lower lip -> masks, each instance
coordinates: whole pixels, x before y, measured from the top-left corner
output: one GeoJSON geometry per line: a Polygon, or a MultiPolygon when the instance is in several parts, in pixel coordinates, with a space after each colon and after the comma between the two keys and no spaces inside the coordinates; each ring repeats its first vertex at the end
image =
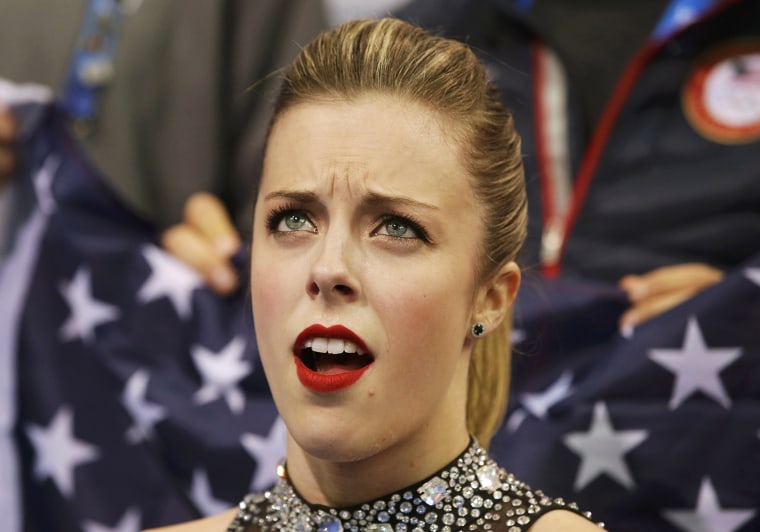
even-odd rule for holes
{"type": "Polygon", "coordinates": [[[297,375],[303,386],[315,392],[324,393],[333,393],[348,388],[358,381],[370,365],[365,366],[359,369],[332,374],[324,374],[316,372],[308,368],[298,357],[294,357],[297,375]]]}

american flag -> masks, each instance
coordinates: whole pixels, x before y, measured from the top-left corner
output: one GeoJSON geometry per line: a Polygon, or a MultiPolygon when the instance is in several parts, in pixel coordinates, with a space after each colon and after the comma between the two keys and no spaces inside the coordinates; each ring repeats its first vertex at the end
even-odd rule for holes
{"type": "MultiPolygon", "coordinates": [[[[259,363],[246,291],[220,299],[204,288],[197,275],[160,250],[154,229],[123,206],[69,136],[62,112],[37,89],[0,84],[0,99],[12,102],[22,127],[25,176],[15,185],[16,237],[0,271],[0,521],[8,532],[130,532],[216,513],[235,504],[244,493],[269,486],[284,449],[285,427],[275,410],[259,363]]],[[[514,385],[509,413],[490,450],[509,471],[548,493],[578,502],[614,530],[744,532],[760,529],[760,255],[691,301],[621,337],[616,322],[625,304],[622,292],[611,286],[527,277],[516,310],[514,385]]]]}
{"type": "Polygon", "coordinates": [[[62,112],[35,88],[1,85],[0,91],[13,105],[21,124],[25,174],[17,185],[13,205],[26,212],[17,214],[18,235],[0,270],[0,380],[0,520],[3,531],[129,532],[213,514],[233,506],[247,491],[271,485],[284,449],[284,425],[278,417],[258,361],[252,322],[244,290],[230,298],[218,298],[204,288],[199,277],[160,249],[154,229],[123,206],[92,167],[68,133],[62,112]]]}
{"type": "Polygon", "coordinates": [[[624,336],[618,330],[617,321],[626,305],[623,293],[613,286],[529,277],[524,284],[516,321],[517,337],[510,408],[504,425],[493,442],[493,453],[515,476],[552,494],[560,494],[587,509],[614,531],[750,532],[760,530],[760,254],[713,287],[624,336]]]}

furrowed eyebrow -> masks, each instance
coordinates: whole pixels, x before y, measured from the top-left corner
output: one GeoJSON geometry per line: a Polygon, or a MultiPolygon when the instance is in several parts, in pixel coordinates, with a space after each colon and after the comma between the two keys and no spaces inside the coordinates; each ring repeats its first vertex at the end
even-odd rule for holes
{"type": "Polygon", "coordinates": [[[274,199],[272,198],[287,199],[302,203],[311,203],[317,201],[317,195],[312,192],[291,191],[285,190],[278,191],[273,191],[265,196],[265,200],[274,199]]]}
{"type": "Polygon", "coordinates": [[[433,210],[437,211],[441,209],[437,206],[418,201],[411,198],[399,196],[392,196],[371,192],[367,194],[365,202],[370,205],[400,205],[412,208],[421,208],[427,210],[433,210]]]}
{"type": "MultiPolygon", "coordinates": [[[[418,201],[411,198],[400,196],[392,196],[373,192],[369,192],[363,202],[369,205],[375,206],[386,205],[401,205],[406,207],[437,211],[441,209],[437,206],[418,201]]],[[[271,192],[265,196],[265,200],[276,198],[292,200],[301,203],[314,203],[318,202],[318,197],[314,192],[283,190],[271,192]]]]}

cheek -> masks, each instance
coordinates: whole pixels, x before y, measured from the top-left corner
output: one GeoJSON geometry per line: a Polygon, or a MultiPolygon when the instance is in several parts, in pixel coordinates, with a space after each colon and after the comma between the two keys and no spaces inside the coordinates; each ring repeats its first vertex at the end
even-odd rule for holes
{"type": "Polygon", "coordinates": [[[275,326],[283,317],[287,315],[293,304],[290,297],[296,285],[292,272],[282,265],[275,265],[272,261],[267,259],[267,253],[254,254],[251,270],[251,295],[254,319],[260,342],[265,339],[267,331],[272,331],[271,327],[275,326]]]}
{"type": "Polygon", "coordinates": [[[391,352],[405,353],[409,366],[427,366],[438,361],[457,358],[461,352],[463,341],[462,331],[466,328],[466,322],[469,311],[470,294],[461,283],[451,282],[447,275],[428,275],[418,279],[410,279],[403,283],[396,283],[393,290],[387,290],[381,308],[376,308],[386,325],[386,331],[391,352]]]}

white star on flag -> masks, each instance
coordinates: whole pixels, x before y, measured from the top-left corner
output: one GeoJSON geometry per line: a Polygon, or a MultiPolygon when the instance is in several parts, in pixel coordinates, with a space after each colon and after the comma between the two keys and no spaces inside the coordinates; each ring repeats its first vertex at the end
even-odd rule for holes
{"type": "Polygon", "coordinates": [[[536,417],[544,420],[550,408],[571,395],[572,391],[572,372],[566,371],[561,374],[559,378],[542,393],[525,393],[520,397],[520,401],[527,410],[536,417]]]}
{"type": "Polygon", "coordinates": [[[760,268],[746,268],[744,271],[746,277],[753,282],[759,286],[760,286],[760,268]]]}
{"type": "Polygon", "coordinates": [[[689,532],[732,532],[740,527],[755,515],[756,511],[751,509],[741,510],[723,510],[720,506],[716,492],[709,478],[703,478],[698,496],[697,504],[695,510],[664,510],[664,515],[668,520],[683,530],[689,532]]]}
{"type": "Polygon", "coordinates": [[[215,498],[212,493],[210,484],[207,473],[200,469],[196,469],[193,474],[190,496],[205,517],[221,513],[229,509],[232,505],[224,501],[215,498]]]}
{"type": "Polygon", "coordinates": [[[515,432],[527,417],[526,411],[539,419],[544,420],[547,413],[553,406],[571,395],[573,390],[571,385],[573,376],[571,372],[567,371],[561,374],[556,381],[541,393],[525,393],[520,396],[520,403],[524,406],[524,410],[519,408],[512,413],[507,421],[506,426],[509,432],[515,432]]]}
{"type": "Polygon", "coordinates": [[[285,454],[286,437],[287,431],[283,420],[278,416],[269,430],[269,434],[264,437],[250,433],[242,434],[241,439],[241,444],[256,462],[256,468],[251,485],[253,491],[259,491],[272,485],[277,481],[276,469],[285,454]]]}
{"type": "Polygon", "coordinates": [[[243,393],[237,386],[240,381],[250,374],[253,368],[251,362],[243,358],[245,353],[246,341],[241,337],[235,337],[220,352],[214,352],[199,345],[192,347],[191,352],[192,357],[204,383],[200,390],[195,394],[195,399],[198,404],[205,404],[223,396],[231,411],[239,414],[244,410],[245,399],[243,393]]]}
{"type": "Polygon", "coordinates": [[[73,496],[75,491],[74,484],[74,467],[96,460],[100,456],[97,447],[75,438],[73,434],[73,411],[67,407],[61,407],[46,428],[31,424],[26,428],[26,432],[33,445],[35,452],[34,474],[37,479],[42,480],[52,478],[61,493],[68,497],[73,496]]]}
{"type": "Polygon", "coordinates": [[[151,271],[150,275],[138,291],[137,298],[140,303],[147,303],[165,296],[169,298],[179,316],[184,319],[189,317],[192,311],[191,304],[193,291],[202,285],[202,279],[199,274],[166,252],[154,246],[144,246],[142,250],[145,258],[149,264],[151,271]]]}
{"type": "Polygon", "coordinates": [[[676,378],[669,406],[670,410],[675,410],[686,399],[696,391],[701,391],[715,400],[725,408],[730,408],[731,401],[719,377],[719,372],[742,355],[742,349],[738,347],[709,349],[704,340],[696,318],[691,317],[688,322],[684,342],[681,349],[650,349],[649,358],[674,373],[676,378]]]}
{"type": "Polygon", "coordinates": [[[107,322],[116,320],[121,316],[117,307],[97,300],[92,296],[91,277],[89,269],[85,267],[79,267],[70,282],[61,282],[60,291],[70,309],[70,313],[67,319],[58,332],[62,341],[68,341],[80,338],[87,342],[92,342],[94,338],[94,331],[97,326],[107,322]]]}
{"type": "Polygon", "coordinates": [[[36,174],[33,182],[40,210],[47,215],[52,214],[56,207],[56,203],[52,191],[52,185],[53,179],[61,164],[60,158],[52,154],[45,159],[42,166],[36,174]]]}
{"type": "Polygon", "coordinates": [[[142,369],[136,371],[128,380],[121,398],[122,402],[132,418],[136,422],[127,430],[127,438],[132,444],[142,441],[152,436],[153,426],[166,417],[166,409],[160,405],[148,402],[146,395],[149,375],[146,370],[142,369]]]}
{"type": "Polygon", "coordinates": [[[565,435],[563,439],[567,446],[581,457],[581,463],[574,484],[574,490],[579,491],[598,476],[605,473],[630,490],[635,486],[629,470],[624,460],[624,455],[637,446],[648,437],[648,431],[640,430],[615,431],[612,425],[608,411],[604,402],[597,402],[594,406],[592,423],[588,432],[576,432],[565,435]]]}
{"type": "Polygon", "coordinates": [[[141,519],[141,515],[137,508],[129,508],[114,527],[109,527],[93,521],[86,521],[83,525],[84,532],[139,532],[142,528],[140,523],[141,519]]]}

